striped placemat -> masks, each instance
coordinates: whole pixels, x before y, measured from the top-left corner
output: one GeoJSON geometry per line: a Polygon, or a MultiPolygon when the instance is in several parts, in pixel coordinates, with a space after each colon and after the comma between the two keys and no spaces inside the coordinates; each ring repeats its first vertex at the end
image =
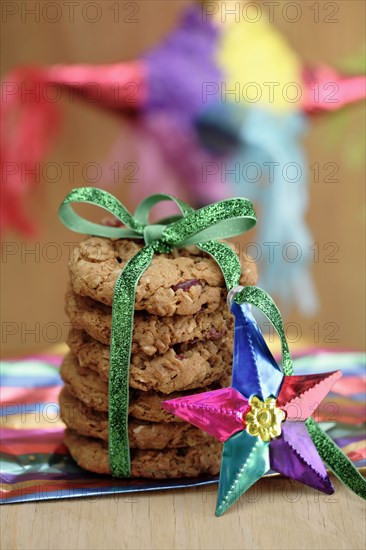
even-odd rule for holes
{"type": "MultiPolygon", "coordinates": [[[[81,497],[187,487],[216,483],[218,477],[205,477],[173,480],[117,479],[84,471],[73,461],[63,443],[64,426],[59,417],[58,396],[62,386],[59,370],[62,355],[42,355],[1,362],[1,399],[1,503],[9,503],[59,498],[81,497]]],[[[314,414],[316,418],[359,469],[366,469],[365,353],[333,352],[316,349],[311,350],[295,359],[294,369],[297,375],[342,369],[343,376],[314,414]]]]}

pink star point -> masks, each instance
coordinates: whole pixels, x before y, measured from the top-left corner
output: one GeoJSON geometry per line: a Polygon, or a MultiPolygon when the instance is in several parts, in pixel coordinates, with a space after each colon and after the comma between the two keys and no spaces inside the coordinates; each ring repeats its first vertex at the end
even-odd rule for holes
{"type": "Polygon", "coordinates": [[[342,375],[341,371],[336,371],[320,374],[285,376],[282,383],[277,400],[277,406],[286,412],[287,420],[296,421],[304,421],[311,416],[329,392],[334,384],[342,375]]]}
{"type": "Polygon", "coordinates": [[[200,428],[224,443],[230,436],[244,428],[243,419],[250,407],[248,401],[238,391],[230,387],[165,401],[162,404],[163,408],[169,412],[183,419],[200,428]]]}

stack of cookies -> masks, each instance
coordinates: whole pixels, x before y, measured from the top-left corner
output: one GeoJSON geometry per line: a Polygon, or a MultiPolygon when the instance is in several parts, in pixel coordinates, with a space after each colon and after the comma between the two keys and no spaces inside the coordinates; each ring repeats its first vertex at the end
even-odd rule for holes
{"type": "MultiPolygon", "coordinates": [[[[129,430],[132,476],[160,479],[218,473],[221,454],[221,444],[199,429],[162,410],[161,401],[192,393],[212,390],[230,384],[233,338],[233,321],[226,304],[226,293],[223,276],[215,261],[194,246],[155,256],[139,282],[136,292],[134,326],[130,373],[129,430]]],[[[67,427],[65,440],[71,454],[81,467],[94,472],[109,474],[108,449],[108,384],[113,292],[116,279],[129,259],[143,247],[138,241],[88,237],[75,248],[70,263],[70,286],[66,295],[66,310],[71,326],[69,341],[70,352],[63,362],[61,374],[65,384],[60,396],[61,415],[67,427]]],[[[256,284],[256,272],[254,263],[243,257],[241,285],[256,284]]]]}

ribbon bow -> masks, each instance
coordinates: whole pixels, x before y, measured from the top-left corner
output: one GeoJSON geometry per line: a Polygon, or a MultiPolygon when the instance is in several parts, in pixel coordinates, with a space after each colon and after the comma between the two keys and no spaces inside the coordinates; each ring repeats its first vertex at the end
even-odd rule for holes
{"type": "Polygon", "coordinates": [[[257,221],[252,203],[245,198],[233,198],[203,207],[197,211],[179,199],[163,194],[151,195],[142,201],[133,215],[113,196],[104,190],[93,188],[80,188],[72,191],[64,200],[59,209],[59,216],[64,225],[75,232],[103,237],[119,239],[124,238],[143,239],[146,245],[134,256],[130,259],[121,272],[115,284],[112,311],[112,321],[109,382],[109,460],[112,475],[119,477],[128,477],[130,473],[130,460],[128,434],[129,371],[133,328],[135,293],[138,282],[143,273],[149,266],[155,253],[168,253],[174,248],[195,245],[212,256],[221,268],[228,291],[238,285],[241,273],[241,267],[238,257],[228,245],[215,240],[228,238],[239,235],[253,227],[257,221]],[[72,203],[86,203],[101,207],[121,221],[125,227],[110,227],[88,221],[76,213],[72,207],[72,203]],[[156,224],[149,224],[149,215],[153,206],[162,201],[173,201],[179,208],[182,215],[167,218],[156,224]]]}

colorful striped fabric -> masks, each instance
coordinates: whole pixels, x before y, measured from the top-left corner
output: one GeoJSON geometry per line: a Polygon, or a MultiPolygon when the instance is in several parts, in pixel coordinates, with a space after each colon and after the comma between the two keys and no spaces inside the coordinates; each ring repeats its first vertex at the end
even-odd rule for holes
{"type": "MultiPolygon", "coordinates": [[[[206,477],[171,480],[118,479],[90,473],[80,469],[72,459],[63,443],[64,427],[59,417],[58,397],[62,384],[59,374],[61,356],[43,355],[20,360],[6,361],[1,362],[1,491],[2,503],[9,503],[73,497],[95,497],[100,495],[198,486],[216,483],[219,477],[206,477]]],[[[328,371],[338,369],[343,370],[343,376],[326,399],[314,413],[316,419],[344,451],[359,469],[366,469],[365,400],[365,355],[361,353],[332,353],[320,350],[314,350],[295,359],[295,370],[296,374],[328,371]]]]}

